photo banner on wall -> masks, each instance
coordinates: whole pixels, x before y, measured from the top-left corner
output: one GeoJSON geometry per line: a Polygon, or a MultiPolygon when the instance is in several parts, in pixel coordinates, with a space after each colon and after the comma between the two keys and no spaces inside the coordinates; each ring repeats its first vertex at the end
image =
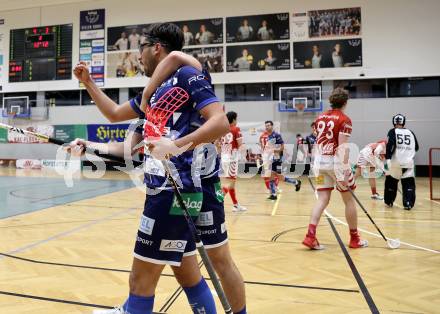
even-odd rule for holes
{"type": "Polygon", "coordinates": [[[145,35],[150,24],[138,24],[136,25],[121,26],[113,27],[109,27],[107,30],[107,51],[119,51],[134,50],[138,51],[140,44],[147,40],[145,35]]]}
{"type": "Polygon", "coordinates": [[[223,44],[223,18],[212,18],[208,19],[192,20],[182,21],[178,21],[172,22],[181,28],[184,34],[184,46],[198,45],[219,44],[223,44]]]}
{"type": "Polygon", "coordinates": [[[5,77],[4,60],[4,55],[5,51],[4,50],[6,45],[5,44],[5,29],[4,25],[5,21],[4,19],[0,18],[0,92],[2,89],[2,85],[3,87],[5,77]]]}
{"type": "Polygon", "coordinates": [[[290,43],[276,43],[272,44],[247,45],[233,46],[227,46],[227,72],[261,71],[268,70],[286,70],[290,69],[290,43]]]}
{"type": "Polygon", "coordinates": [[[321,68],[359,67],[362,67],[362,41],[359,37],[354,39],[346,39],[317,41],[293,42],[294,69],[321,68]]]}
{"type": "Polygon", "coordinates": [[[140,55],[138,50],[133,51],[113,51],[107,53],[107,78],[141,77],[143,76],[142,67],[139,61],[139,57],[140,55]]]}
{"type": "Polygon", "coordinates": [[[226,17],[226,42],[229,43],[238,42],[257,41],[280,40],[284,40],[289,39],[289,13],[280,13],[276,14],[270,14],[246,16],[226,17]]]}
{"type": "Polygon", "coordinates": [[[224,67],[223,56],[224,55],[222,46],[216,46],[214,47],[210,46],[208,47],[186,48],[182,50],[187,54],[192,56],[198,60],[202,65],[205,68],[211,73],[218,73],[223,72],[224,67]]]}
{"type": "Polygon", "coordinates": [[[352,8],[346,8],[308,11],[309,25],[309,37],[312,38],[335,37],[344,36],[354,36],[361,35],[361,7],[356,7],[352,8]]]}
{"type": "Polygon", "coordinates": [[[98,9],[94,10],[80,11],[80,61],[84,61],[88,67],[92,78],[98,86],[104,86],[105,60],[105,9],[98,9]]]}

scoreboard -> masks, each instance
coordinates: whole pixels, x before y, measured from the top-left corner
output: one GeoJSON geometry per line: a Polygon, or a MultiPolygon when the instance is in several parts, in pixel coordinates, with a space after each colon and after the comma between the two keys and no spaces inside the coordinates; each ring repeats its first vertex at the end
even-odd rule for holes
{"type": "Polygon", "coordinates": [[[60,25],[37,27],[22,29],[15,29],[10,31],[9,75],[9,82],[23,82],[53,80],[67,80],[71,79],[72,65],[72,24],[60,25]]]}

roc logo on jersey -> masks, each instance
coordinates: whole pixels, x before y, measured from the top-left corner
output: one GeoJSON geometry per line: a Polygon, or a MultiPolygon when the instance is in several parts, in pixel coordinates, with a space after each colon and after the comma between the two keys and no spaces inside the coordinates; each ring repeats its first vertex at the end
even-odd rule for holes
{"type": "MultiPolygon", "coordinates": [[[[182,198],[185,205],[188,210],[189,214],[196,217],[199,215],[202,205],[203,197],[203,193],[199,192],[195,192],[197,193],[181,193],[182,198]]],[[[183,215],[183,212],[175,195],[173,201],[169,214],[172,215],[183,215]]]]}

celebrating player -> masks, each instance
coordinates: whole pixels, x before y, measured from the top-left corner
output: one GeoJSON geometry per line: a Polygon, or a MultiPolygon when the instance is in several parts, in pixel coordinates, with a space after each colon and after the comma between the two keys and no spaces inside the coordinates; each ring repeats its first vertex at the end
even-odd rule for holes
{"type": "MultiPolygon", "coordinates": [[[[194,267],[196,261],[192,249],[193,244],[186,234],[176,235],[183,232],[184,218],[166,214],[162,215],[163,211],[154,211],[155,206],[167,204],[173,199],[172,192],[163,191],[157,195],[147,197],[144,222],[155,219],[154,228],[146,233],[139,229],[130,282],[130,298],[119,312],[102,312],[106,313],[140,313],[137,309],[133,310],[130,306],[136,307],[142,303],[142,313],[151,313],[154,289],[164,264],[171,264],[176,277],[186,292],[195,313],[198,313],[196,307],[204,305],[206,313],[213,313],[209,295],[206,291],[204,280],[200,277],[194,267]],[[154,238],[163,236],[172,239],[173,235],[159,227],[163,224],[173,225],[173,232],[179,240],[186,239],[184,250],[165,252],[158,247],[163,240],[154,238]],[[166,222],[169,218],[173,222],[166,222]]],[[[151,83],[161,87],[154,91],[152,102],[171,87],[167,82],[174,82],[188,91],[191,95],[190,102],[173,127],[180,135],[174,142],[177,146],[184,145],[187,141],[208,143],[220,135],[219,128],[223,127],[223,118],[227,128],[226,118],[214,94],[208,74],[191,67],[180,67],[177,72],[171,68],[176,65],[172,50],[180,50],[183,43],[183,34],[175,25],[167,23],[152,25],[147,32],[145,41],[141,45],[141,60],[148,77],[153,75],[151,83]],[[216,112],[220,108],[222,118],[217,114],[212,113],[212,109],[216,112]],[[204,118],[197,115],[198,110],[204,118]],[[194,102],[195,109],[190,108],[194,102]],[[169,81],[170,73],[173,79],[169,81]],[[185,126],[191,124],[191,129],[185,126]],[[217,123],[213,128],[212,123],[217,123]]],[[[220,186],[217,172],[202,178],[203,200],[201,204],[201,214],[196,222],[209,256],[219,276],[234,313],[246,313],[244,285],[241,276],[232,259],[227,241],[227,233],[224,226],[224,215],[223,202],[217,197],[220,186]]],[[[116,104],[107,98],[91,80],[84,66],[79,65],[75,70],[75,75],[82,81],[102,112],[113,121],[132,119],[138,115],[143,118],[142,104],[151,97],[145,97],[151,84],[144,91],[144,98],[140,95],[123,105],[124,111],[115,111],[116,104]]],[[[191,152],[184,153],[185,158],[171,158],[176,164],[186,192],[191,192],[190,198],[202,194],[192,183],[191,174],[187,172],[191,167],[193,157],[191,152]]],[[[156,175],[146,175],[148,187],[156,187],[157,180],[164,180],[156,175]]],[[[160,145],[153,147],[153,157],[155,150],[160,150],[160,145]]],[[[155,169],[146,170],[155,173],[155,169]]]]}
{"type": "Polygon", "coordinates": [[[383,162],[385,159],[385,154],[386,140],[382,140],[375,143],[371,143],[367,145],[360,151],[355,174],[355,180],[359,177],[364,169],[368,168],[369,174],[369,184],[372,192],[371,198],[375,200],[382,200],[383,198],[377,193],[376,184],[376,179],[372,174],[375,172],[376,168],[383,169],[383,162]]]}
{"type": "Polygon", "coordinates": [[[235,186],[238,168],[238,162],[240,155],[240,150],[242,146],[242,137],[240,129],[237,126],[237,113],[232,111],[231,111],[226,114],[230,125],[230,131],[221,138],[221,160],[225,183],[223,185],[222,189],[225,195],[229,193],[230,196],[233,203],[233,212],[242,211],[246,211],[247,209],[239,204],[236,197],[235,186]]]}
{"type": "Polygon", "coordinates": [[[351,194],[346,192],[350,189],[355,190],[355,182],[348,159],[349,154],[349,150],[346,144],[352,131],[352,126],[351,119],[343,113],[346,108],[348,99],[348,92],[341,88],[336,88],[332,93],[329,99],[331,105],[331,109],[319,115],[315,122],[317,133],[317,148],[314,158],[314,169],[317,185],[317,193],[318,199],[313,209],[307,234],[303,242],[304,245],[311,249],[319,250],[325,248],[318,241],[316,235],[316,229],[323,211],[329,204],[331,194],[336,182],[336,187],[340,193],[345,204],[345,213],[347,222],[350,229],[350,238],[349,247],[354,248],[360,248],[368,246],[368,241],[361,240],[357,228],[357,215],[355,202],[351,194]]]}
{"type": "Polygon", "coordinates": [[[276,186],[275,182],[276,178],[280,179],[287,183],[295,185],[295,190],[299,192],[301,185],[301,181],[296,179],[285,177],[287,176],[282,175],[281,170],[282,160],[284,148],[284,142],[280,134],[273,130],[273,121],[265,121],[265,127],[266,131],[260,138],[260,142],[262,145],[263,167],[263,177],[269,179],[269,185],[270,193],[269,200],[276,200],[277,198],[276,186]]]}
{"type": "Polygon", "coordinates": [[[386,163],[389,171],[386,176],[385,180],[384,201],[387,206],[392,207],[397,194],[398,181],[401,180],[402,188],[402,197],[404,209],[410,210],[414,207],[416,196],[415,189],[416,191],[414,168],[414,160],[415,154],[419,149],[418,141],[414,133],[410,130],[405,128],[406,117],[402,114],[398,114],[393,117],[392,122],[395,127],[388,132],[388,142],[386,146],[386,163]]]}

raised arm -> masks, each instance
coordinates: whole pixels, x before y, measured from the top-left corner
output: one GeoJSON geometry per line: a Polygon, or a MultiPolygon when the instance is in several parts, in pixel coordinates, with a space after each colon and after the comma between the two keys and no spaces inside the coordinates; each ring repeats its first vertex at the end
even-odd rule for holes
{"type": "Polygon", "coordinates": [[[79,62],[75,67],[73,72],[76,78],[86,87],[87,91],[95,103],[102,114],[111,122],[116,122],[130,120],[138,117],[138,115],[131,107],[129,101],[122,103],[124,104],[119,105],[107,96],[94,82],[91,77],[88,69],[85,62],[79,62]]]}

